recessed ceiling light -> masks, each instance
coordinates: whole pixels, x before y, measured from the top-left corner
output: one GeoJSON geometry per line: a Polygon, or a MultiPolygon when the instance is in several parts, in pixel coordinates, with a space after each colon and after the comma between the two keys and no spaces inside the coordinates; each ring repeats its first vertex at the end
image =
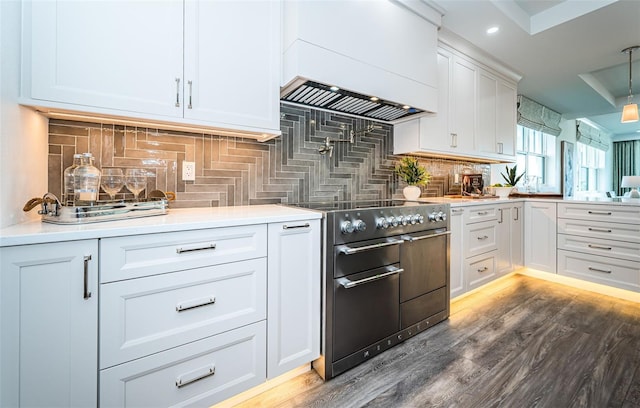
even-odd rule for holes
{"type": "Polygon", "coordinates": [[[499,31],[499,27],[497,26],[491,26],[493,27],[489,27],[486,31],[487,34],[494,34],[498,32],[499,31]]]}
{"type": "Polygon", "coordinates": [[[339,90],[340,90],[340,88],[336,86],[331,86],[330,89],[331,91],[335,92],[339,90]]]}
{"type": "Polygon", "coordinates": [[[408,105],[403,105],[402,108],[406,110],[407,110],[411,107],[408,105]]]}
{"type": "Polygon", "coordinates": [[[375,102],[376,101],[380,100],[379,99],[378,97],[373,96],[369,98],[371,99],[370,100],[375,102]]]}

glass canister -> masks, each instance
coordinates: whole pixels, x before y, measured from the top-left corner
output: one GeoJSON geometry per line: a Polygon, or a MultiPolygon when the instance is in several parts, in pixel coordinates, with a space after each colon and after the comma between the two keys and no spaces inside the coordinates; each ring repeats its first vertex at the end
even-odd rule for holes
{"type": "Polygon", "coordinates": [[[75,194],[74,171],[81,164],[82,154],[73,154],[73,164],[64,170],[63,187],[63,202],[65,206],[74,206],[75,194]]]}
{"type": "Polygon", "coordinates": [[[93,166],[93,157],[91,153],[84,153],[81,159],[81,163],[74,171],[74,205],[91,205],[97,201],[100,187],[100,178],[101,174],[100,170],[93,166]]]}

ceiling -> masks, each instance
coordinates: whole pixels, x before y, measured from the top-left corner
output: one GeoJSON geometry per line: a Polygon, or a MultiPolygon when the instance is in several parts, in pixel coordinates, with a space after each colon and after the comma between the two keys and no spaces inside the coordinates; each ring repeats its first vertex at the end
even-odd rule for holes
{"type": "MultiPolygon", "coordinates": [[[[524,76],[518,85],[518,92],[562,114],[565,119],[586,118],[613,135],[640,134],[640,122],[621,124],[620,119],[622,108],[628,98],[629,55],[620,51],[625,48],[640,44],[640,0],[434,0],[435,4],[443,10],[442,28],[463,38],[524,76]],[[499,32],[491,35],[486,33],[487,27],[499,25],[499,32]]],[[[640,48],[633,53],[634,103],[640,103],[640,48]]]]}

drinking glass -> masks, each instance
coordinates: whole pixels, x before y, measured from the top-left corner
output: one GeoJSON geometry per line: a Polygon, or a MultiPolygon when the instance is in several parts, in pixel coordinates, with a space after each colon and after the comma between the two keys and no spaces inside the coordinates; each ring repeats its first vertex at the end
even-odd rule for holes
{"type": "Polygon", "coordinates": [[[111,200],[115,200],[115,195],[121,190],[124,185],[124,175],[122,169],[118,168],[103,168],[102,171],[101,182],[101,186],[104,191],[109,195],[111,200]]]}
{"type": "Polygon", "coordinates": [[[128,190],[133,193],[136,201],[138,201],[138,196],[146,187],[146,172],[142,169],[127,169],[125,176],[125,184],[128,190]]]}

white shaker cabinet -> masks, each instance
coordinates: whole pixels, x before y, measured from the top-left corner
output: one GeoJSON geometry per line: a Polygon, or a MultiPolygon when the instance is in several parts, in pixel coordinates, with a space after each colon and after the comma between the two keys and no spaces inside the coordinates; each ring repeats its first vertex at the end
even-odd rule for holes
{"type": "Polygon", "coordinates": [[[516,115],[517,93],[516,86],[495,75],[484,69],[478,69],[477,131],[475,141],[475,146],[481,154],[485,154],[489,157],[509,161],[515,161],[516,115]]]}
{"type": "Polygon", "coordinates": [[[267,320],[268,330],[267,377],[271,379],[320,357],[321,298],[320,220],[301,221],[269,224],[268,231],[269,250],[268,255],[268,308],[267,320]]]}
{"type": "Polygon", "coordinates": [[[524,237],[525,246],[524,261],[526,267],[556,274],[556,203],[541,201],[526,201],[524,210],[525,214],[524,237]]]}
{"type": "Polygon", "coordinates": [[[498,235],[497,270],[498,275],[503,275],[511,272],[523,266],[523,211],[524,207],[522,203],[502,204],[498,209],[498,235]]]}
{"type": "Polygon", "coordinates": [[[98,391],[98,240],[79,241],[0,248],[0,311],[1,323],[0,354],[2,365],[0,396],[0,407],[30,407],[34,406],[61,407],[88,407],[97,405],[98,391]]]}
{"type": "Polygon", "coordinates": [[[200,1],[196,0],[138,1],[89,1],[25,1],[24,53],[22,93],[24,104],[51,109],[93,114],[103,118],[113,116],[157,122],[236,130],[256,134],[279,134],[279,109],[281,5],[279,1],[200,1]]]}
{"type": "Polygon", "coordinates": [[[452,299],[462,294],[466,291],[465,287],[466,283],[464,264],[465,257],[464,252],[464,242],[465,238],[464,231],[465,226],[464,221],[464,216],[465,208],[456,207],[450,209],[450,227],[451,231],[450,240],[450,296],[452,299]]]}

